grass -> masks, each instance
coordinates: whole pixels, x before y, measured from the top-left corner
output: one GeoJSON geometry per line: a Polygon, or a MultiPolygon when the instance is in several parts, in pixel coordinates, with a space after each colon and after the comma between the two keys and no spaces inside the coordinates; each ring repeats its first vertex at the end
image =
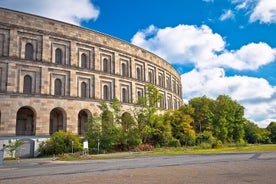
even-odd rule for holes
{"type": "Polygon", "coordinates": [[[276,144],[271,144],[267,145],[256,145],[238,146],[234,146],[217,148],[213,148],[205,149],[197,147],[188,147],[170,148],[157,148],[151,153],[156,154],[195,154],[214,153],[235,152],[241,152],[260,151],[276,151],[276,144]]]}
{"type": "Polygon", "coordinates": [[[88,155],[84,156],[79,153],[71,154],[66,154],[60,155],[56,157],[56,160],[65,161],[89,160],[96,160],[117,159],[129,159],[133,158],[146,157],[156,155],[163,155],[190,154],[200,154],[221,153],[242,152],[246,152],[267,151],[276,151],[276,144],[268,144],[264,145],[248,145],[244,146],[238,145],[229,145],[224,147],[218,148],[202,148],[197,146],[191,147],[168,147],[156,148],[152,151],[130,152],[120,152],[108,154],[106,154],[88,155]]]}

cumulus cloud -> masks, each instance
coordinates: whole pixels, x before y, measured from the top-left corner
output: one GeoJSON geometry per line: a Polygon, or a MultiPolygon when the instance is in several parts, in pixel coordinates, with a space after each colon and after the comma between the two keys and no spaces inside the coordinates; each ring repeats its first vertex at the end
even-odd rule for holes
{"type": "Polygon", "coordinates": [[[220,17],[219,19],[222,21],[229,19],[233,19],[235,16],[232,10],[228,10],[224,11],[224,12],[220,17]]]}
{"type": "Polygon", "coordinates": [[[211,69],[195,69],[182,75],[181,74],[181,78],[183,86],[182,90],[183,90],[184,101],[188,101],[188,99],[205,95],[209,97],[214,98],[221,94],[226,94],[230,96],[234,99],[238,101],[245,107],[245,115],[250,121],[258,122],[260,126],[265,127],[271,122],[268,120],[276,120],[276,88],[270,85],[265,79],[261,78],[257,78],[245,76],[226,76],[223,68],[213,68],[211,69]],[[266,117],[265,120],[262,118],[266,117]]]}
{"type": "Polygon", "coordinates": [[[99,9],[94,6],[89,0],[52,0],[45,0],[41,1],[35,0],[0,0],[0,6],[2,7],[25,12],[42,16],[62,21],[78,25],[83,21],[87,21],[92,19],[96,20],[100,13],[99,9]]]}
{"type": "Polygon", "coordinates": [[[199,27],[191,25],[179,25],[175,27],[167,27],[163,29],[156,28],[155,26],[151,25],[147,29],[137,32],[133,37],[131,41],[134,44],[140,46],[153,52],[157,54],[166,59],[172,63],[176,64],[177,63],[181,64],[186,63],[196,63],[202,59],[206,60],[212,58],[215,52],[223,51],[225,44],[224,40],[219,34],[213,33],[211,29],[207,26],[203,25],[199,27]]]}
{"type": "Polygon", "coordinates": [[[262,23],[276,23],[276,1],[274,0],[259,0],[257,5],[253,11],[253,12],[250,16],[250,21],[252,22],[259,21],[262,23]]]}
{"type": "Polygon", "coordinates": [[[208,26],[204,25],[199,27],[191,25],[179,25],[175,27],[168,27],[160,29],[152,25],[145,30],[141,30],[134,35],[131,41],[134,44],[156,53],[173,64],[183,64],[192,63],[198,68],[224,67],[239,70],[255,70],[262,66],[275,61],[276,57],[276,49],[272,48],[267,44],[262,42],[258,43],[250,43],[242,47],[238,50],[227,50],[225,47],[227,44],[221,35],[213,32],[208,26]]]}
{"type": "Polygon", "coordinates": [[[249,14],[249,21],[252,22],[257,22],[259,21],[261,23],[276,23],[276,1],[274,0],[232,0],[232,4],[236,4],[236,10],[245,10],[248,12],[245,14],[249,14]]]}
{"type": "Polygon", "coordinates": [[[259,43],[250,43],[247,45],[242,46],[239,50],[231,51],[229,51],[225,50],[224,53],[220,54],[213,58],[215,62],[212,63],[213,65],[218,66],[222,66],[238,70],[255,70],[259,68],[261,66],[266,65],[276,60],[276,49],[271,48],[268,44],[261,42],[259,43]]]}

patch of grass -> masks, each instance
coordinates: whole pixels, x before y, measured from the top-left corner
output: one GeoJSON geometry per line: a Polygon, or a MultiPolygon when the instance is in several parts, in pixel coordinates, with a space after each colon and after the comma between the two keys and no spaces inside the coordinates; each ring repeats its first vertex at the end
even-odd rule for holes
{"type": "Polygon", "coordinates": [[[153,154],[187,154],[214,153],[233,152],[238,152],[257,151],[276,151],[276,145],[274,144],[270,144],[272,145],[256,145],[238,146],[225,147],[217,148],[211,148],[205,149],[198,147],[188,147],[170,148],[156,148],[153,152],[153,154]]]}
{"type": "Polygon", "coordinates": [[[66,154],[60,155],[56,157],[56,160],[65,161],[89,160],[96,160],[117,159],[129,159],[133,158],[146,157],[154,155],[176,154],[204,154],[215,153],[236,152],[240,152],[261,151],[276,151],[276,144],[271,144],[267,145],[248,145],[244,146],[236,145],[237,146],[231,145],[227,146],[218,148],[211,148],[205,149],[200,146],[188,147],[168,147],[156,148],[152,151],[130,152],[121,152],[108,154],[88,155],[82,155],[78,153],[72,154],[66,154]]]}

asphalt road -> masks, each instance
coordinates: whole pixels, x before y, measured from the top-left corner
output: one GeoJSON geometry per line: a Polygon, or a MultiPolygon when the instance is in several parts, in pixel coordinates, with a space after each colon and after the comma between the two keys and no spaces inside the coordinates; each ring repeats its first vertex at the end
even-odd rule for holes
{"type": "Polygon", "coordinates": [[[0,184],[14,184],[18,183],[22,184],[49,183],[119,183],[181,183],[249,183],[276,184],[276,152],[253,152],[251,153],[234,153],[212,154],[182,155],[170,155],[148,156],[135,158],[121,159],[90,160],[69,162],[55,161],[48,159],[31,159],[16,161],[5,161],[2,167],[0,167],[0,184]]]}

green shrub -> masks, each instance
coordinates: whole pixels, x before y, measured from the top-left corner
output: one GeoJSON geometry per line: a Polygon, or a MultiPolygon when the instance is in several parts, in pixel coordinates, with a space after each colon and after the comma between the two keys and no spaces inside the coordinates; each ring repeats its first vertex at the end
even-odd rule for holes
{"type": "Polygon", "coordinates": [[[57,154],[55,155],[66,153],[71,153],[72,151],[72,142],[73,144],[73,151],[76,152],[80,151],[82,150],[82,146],[79,140],[79,137],[75,135],[70,132],[59,131],[59,132],[54,133],[49,140],[46,141],[41,143],[39,147],[39,150],[42,155],[50,155],[57,154]]]}
{"type": "Polygon", "coordinates": [[[180,147],[181,145],[179,140],[173,137],[169,142],[168,145],[170,147],[180,147]]]}

